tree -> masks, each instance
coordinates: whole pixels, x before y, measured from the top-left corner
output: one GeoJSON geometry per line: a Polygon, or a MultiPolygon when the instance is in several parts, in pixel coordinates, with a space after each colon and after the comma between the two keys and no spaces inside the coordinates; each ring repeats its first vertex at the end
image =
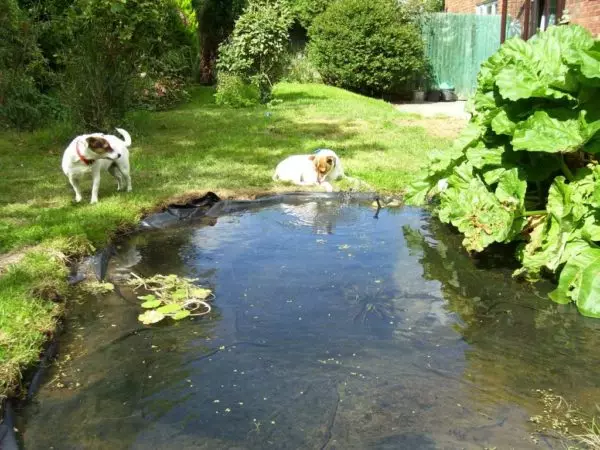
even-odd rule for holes
{"type": "Polygon", "coordinates": [[[280,0],[252,0],[237,21],[230,39],[219,48],[218,70],[244,77],[249,81],[253,79],[258,85],[262,102],[268,101],[271,94],[272,85],[281,77],[287,56],[288,32],[293,21],[293,17],[287,2],[280,0]]]}
{"type": "Polygon", "coordinates": [[[196,15],[198,24],[198,37],[200,48],[199,78],[202,83],[209,84],[214,81],[215,71],[215,65],[217,58],[219,45],[227,39],[233,30],[235,20],[239,17],[245,4],[245,0],[193,0],[193,5],[196,11],[196,15]]]}

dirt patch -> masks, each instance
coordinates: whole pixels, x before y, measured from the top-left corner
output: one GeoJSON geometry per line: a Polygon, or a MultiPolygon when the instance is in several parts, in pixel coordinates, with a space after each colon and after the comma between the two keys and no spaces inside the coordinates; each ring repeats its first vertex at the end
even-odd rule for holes
{"type": "Polygon", "coordinates": [[[470,114],[465,111],[466,106],[466,102],[462,101],[457,101],[455,102],[436,102],[414,103],[407,103],[394,105],[396,109],[404,113],[417,114],[423,117],[450,117],[463,120],[469,120],[470,114]]]}
{"type": "Polygon", "coordinates": [[[23,259],[27,252],[33,249],[35,247],[29,247],[16,251],[11,252],[4,254],[0,254],[0,274],[2,274],[8,270],[9,266],[19,263],[23,259]]]}
{"type": "Polygon", "coordinates": [[[410,127],[419,127],[424,128],[427,133],[431,136],[454,139],[458,137],[460,133],[467,123],[467,121],[454,118],[424,118],[408,118],[398,119],[394,122],[399,126],[410,127]]]}

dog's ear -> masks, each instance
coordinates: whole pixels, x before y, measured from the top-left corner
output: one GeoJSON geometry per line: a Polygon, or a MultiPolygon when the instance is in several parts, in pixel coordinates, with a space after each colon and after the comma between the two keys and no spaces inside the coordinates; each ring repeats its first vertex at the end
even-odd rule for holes
{"type": "Polygon", "coordinates": [[[97,153],[101,153],[100,154],[109,152],[113,151],[110,145],[106,139],[99,137],[91,136],[86,139],[89,147],[90,148],[97,153]]]}
{"type": "Polygon", "coordinates": [[[315,160],[316,155],[312,154],[313,155],[309,155],[308,159],[311,161],[315,160]]]}

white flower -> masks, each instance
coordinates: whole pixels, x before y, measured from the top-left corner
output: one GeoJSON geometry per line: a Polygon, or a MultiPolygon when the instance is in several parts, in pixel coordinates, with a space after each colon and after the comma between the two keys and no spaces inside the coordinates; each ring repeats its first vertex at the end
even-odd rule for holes
{"type": "Polygon", "coordinates": [[[141,74],[140,72],[140,77],[143,78],[145,78],[147,74],[146,72],[142,72],[141,74]]]}

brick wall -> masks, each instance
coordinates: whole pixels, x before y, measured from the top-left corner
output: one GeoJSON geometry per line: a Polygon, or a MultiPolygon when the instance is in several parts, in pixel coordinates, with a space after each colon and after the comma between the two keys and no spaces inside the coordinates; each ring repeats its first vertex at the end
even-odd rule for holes
{"type": "Polygon", "coordinates": [[[572,23],[580,24],[588,29],[596,36],[600,35],[600,0],[566,0],[566,6],[572,23]]]}
{"type": "MultiPolygon", "coordinates": [[[[566,0],[566,7],[569,11],[569,15],[572,23],[580,24],[590,30],[596,36],[600,36],[600,0],[566,0]]],[[[476,6],[482,3],[482,0],[445,0],[446,11],[452,13],[459,13],[474,14],[476,10],[476,6]]],[[[498,13],[500,13],[502,7],[503,1],[508,1],[507,10],[510,17],[523,20],[523,7],[525,0],[498,0],[498,13]]]]}
{"type": "MultiPolygon", "coordinates": [[[[447,12],[452,13],[457,13],[474,14],[476,11],[476,6],[484,2],[481,0],[445,0],[445,7],[447,12]]],[[[508,14],[516,16],[516,13],[522,5],[523,0],[508,0],[508,14]]],[[[500,13],[503,2],[503,0],[498,0],[498,15],[500,13]]]]}

